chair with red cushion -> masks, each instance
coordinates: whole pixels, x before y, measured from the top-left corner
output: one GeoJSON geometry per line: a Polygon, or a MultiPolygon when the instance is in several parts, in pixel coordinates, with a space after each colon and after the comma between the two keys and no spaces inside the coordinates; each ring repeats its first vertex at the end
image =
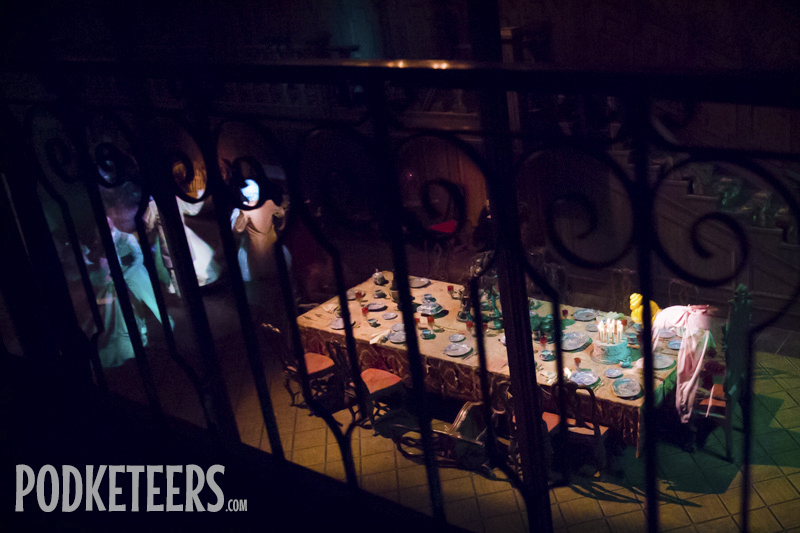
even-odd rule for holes
{"type": "MultiPolygon", "coordinates": [[[[513,396],[511,393],[510,382],[505,380],[498,383],[493,394],[493,414],[496,433],[498,440],[507,450],[507,464],[518,476],[522,473],[518,446],[516,421],[513,396]]],[[[553,452],[549,439],[549,434],[558,423],[558,415],[543,411],[540,423],[542,453],[549,472],[553,452]]],[[[544,400],[541,388],[537,386],[537,393],[541,406],[544,400]]]]}
{"type": "Polygon", "coordinates": [[[577,384],[571,381],[565,381],[559,385],[558,381],[552,385],[553,399],[557,409],[564,409],[558,414],[549,416],[546,421],[552,438],[562,446],[576,446],[590,448],[597,469],[601,471],[605,468],[607,453],[605,440],[608,434],[609,428],[598,423],[598,416],[597,401],[593,390],[589,386],[577,384]],[[566,435],[561,434],[561,421],[562,417],[566,418],[566,435]]]}
{"type": "Polygon", "coordinates": [[[404,403],[406,391],[401,378],[393,373],[381,369],[369,368],[362,371],[357,378],[354,378],[346,348],[337,342],[328,342],[327,347],[330,357],[334,361],[338,379],[338,386],[343,396],[342,406],[348,409],[353,417],[353,421],[366,428],[372,429],[377,434],[376,422],[391,409],[404,403]],[[361,400],[365,404],[359,407],[361,400]]]}
{"type": "MultiPolygon", "coordinates": [[[[297,360],[290,354],[280,330],[271,324],[262,323],[260,330],[265,338],[265,345],[275,349],[278,354],[283,368],[284,380],[284,386],[290,395],[291,401],[290,405],[304,408],[308,408],[306,401],[296,402],[297,395],[302,395],[302,383],[297,360]],[[300,386],[300,390],[294,391],[291,385],[292,381],[300,386]]],[[[310,387],[314,398],[327,393],[331,380],[337,375],[334,361],[329,356],[313,352],[306,352],[304,356],[310,387]]]]}
{"type": "Polygon", "coordinates": [[[736,290],[731,305],[729,319],[723,331],[723,340],[725,361],[724,365],[712,360],[705,364],[701,376],[705,378],[703,385],[698,391],[693,412],[710,420],[723,427],[726,440],[726,459],[733,462],[733,440],[732,436],[735,405],[740,402],[745,383],[748,353],[747,339],[752,315],[752,296],[744,285],[740,285],[736,290]],[[714,377],[724,374],[723,383],[713,383],[714,377]]]}
{"type": "Polygon", "coordinates": [[[444,279],[449,279],[449,262],[456,249],[458,222],[455,220],[448,220],[443,222],[431,225],[428,229],[437,238],[426,242],[425,247],[428,263],[428,267],[426,275],[444,279]],[[444,259],[444,269],[439,267],[444,259]]]}

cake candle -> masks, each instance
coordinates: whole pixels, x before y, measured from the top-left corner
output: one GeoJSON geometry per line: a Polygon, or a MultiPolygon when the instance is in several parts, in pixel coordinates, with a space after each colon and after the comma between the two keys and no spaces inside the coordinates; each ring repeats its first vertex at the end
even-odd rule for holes
{"type": "Polygon", "coordinates": [[[598,330],[598,337],[600,342],[604,342],[604,331],[605,327],[603,322],[599,322],[597,326],[598,330]]]}

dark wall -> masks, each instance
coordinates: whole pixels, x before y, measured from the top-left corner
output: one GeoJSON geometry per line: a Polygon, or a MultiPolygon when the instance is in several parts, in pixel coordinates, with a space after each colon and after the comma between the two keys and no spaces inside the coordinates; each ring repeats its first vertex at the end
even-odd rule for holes
{"type": "MultiPolygon", "coordinates": [[[[0,44],[5,54],[13,53],[17,57],[64,53],[113,54],[118,43],[126,43],[141,54],[199,54],[203,57],[252,58],[317,54],[324,49],[360,45],[353,57],[422,58],[448,59],[469,57],[468,0],[242,0],[223,2],[176,0],[162,3],[151,0],[104,2],[97,0],[35,0],[31,2],[4,2],[0,9],[0,44]]],[[[800,3],[793,0],[647,0],[588,1],[584,0],[499,0],[501,25],[513,27],[533,24],[547,29],[551,63],[568,68],[684,68],[785,69],[800,67],[800,3]]]]}

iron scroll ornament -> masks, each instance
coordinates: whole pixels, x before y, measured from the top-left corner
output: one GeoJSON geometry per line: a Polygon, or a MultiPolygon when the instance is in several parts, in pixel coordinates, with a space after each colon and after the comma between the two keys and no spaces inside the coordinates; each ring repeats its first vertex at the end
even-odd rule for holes
{"type": "MultiPolygon", "coordinates": [[[[734,234],[740,247],[739,259],[732,272],[724,277],[712,279],[699,277],[686,270],[668,253],[658,239],[654,239],[653,249],[661,260],[672,270],[685,279],[699,286],[709,287],[718,286],[736,279],[746,267],[749,254],[749,242],[746,230],[735,218],[725,213],[715,212],[699,217],[691,227],[693,248],[701,257],[705,257],[710,253],[702,245],[697,237],[703,225],[714,222],[722,224],[734,234]]],[[[786,203],[796,220],[800,220],[800,205],[793,194],[775,177],[758,164],[743,158],[739,159],[716,157],[718,151],[712,150],[700,157],[690,157],[662,173],[657,179],[653,188],[653,195],[657,195],[659,189],[672,173],[679,172],[689,165],[713,162],[726,162],[754,175],[771,186],[786,203]]],[[[784,305],[773,314],[754,327],[753,331],[760,331],[772,324],[789,311],[794,302],[800,297],[800,279],[798,279],[784,305]]]]}
{"type": "MultiPolygon", "coordinates": [[[[419,195],[425,214],[432,217],[442,217],[448,214],[438,210],[433,197],[434,190],[438,189],[444,193],[448,205],[452,204],[453,210],[452,220],[456,223],[455,229],[449,233],[437,232],[426,226],[408,210],[404,208],[403,224],[412,240],[434,242],[444,242],[454,239],[467,223],[467,199],[465,191],[458,185],[452,181],[442,178],[438,178],[424,181],[421,185],[419,195]]],[[[413,143],[429,139],[441,141],[451,146],[464,155],[478,170],[482,176],[486,176],[485,169],[479,156],[472,147],[454,135],[442,132],[430,132],[426,131],[411,136],[403,140],[394,150],[395,159],[399,160],[404,149],[412,149],[413,143]]]]}
{"type": "MultiPolygon", "coordinates": [[[[550,242],[559,254],[572,264],[586,269],[601,269],[615,264],[633,248],[633,231],[629,230],[619,249],[609,257],[601,260],[593,260],[581,256],[565,243],[555,224],[557,209],[570,203],[580,206],[588,220],[587,228],[576,236],[580,240],[587,239],[599,229],[599,209],[595,202],[583,192],[568,192],[557,196],[545,206],[545,222],[550,242]]],[[[524,168],[544,152],[571,149],[599,163],[610,170],[610,175],[614,177],[624,190],[627,200],[632,203],[635,194],[631,178],[606,152],[598,152],[581,143],[571,142],[558,142],[554,141],[522,158],[517,167],[515,174],[519,180],[524,168]]],[[[608,205],[599,207],[607,209],[608,205]]],[[[528,269],[529,275],[532,269],[528,269]]]]}

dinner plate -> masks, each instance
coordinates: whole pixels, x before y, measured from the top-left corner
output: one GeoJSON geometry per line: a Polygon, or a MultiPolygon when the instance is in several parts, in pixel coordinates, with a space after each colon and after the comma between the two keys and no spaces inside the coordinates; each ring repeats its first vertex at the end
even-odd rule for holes
{"type": "Polygon", "coordinates": [[[674,364],[674,360],[670,357],[664,354],[656,354],[654,358],[653,364],[653,368],[657,370],[665,369],[670,367],[674,364]]]}
{"type": "Polygon", "coordinates": [[[582,321],[591,321],[596,317],[598,313],[596,310],[588,309],[580,309],[575,311],[573,315],[575,320],[582,321]]]}
{"type": "Polygon", "coordinates": [[[671,338],[675,336],[674,332],[670,330],[660,330],[658,334],[659,338],[666,339],[671,338]]]}
{"type": "Polygon", "coordinates": [[[543,350],[541,353],[541,359],[544,361],[553,361],[555,358],[555,353],[550,350],[543,350]]]}
{"type": "Polygon", "coordinates": [[[382,317],[385,320],[391,320],[397,317],[398,315],[397,313],[393,312],[387,312],[383,314],[382,317]]]}
{"type": "Polygon", "coordinates": [[[393,331],[386,337],[390,342],[396,344],[401,344],[406,342],[406,335],[404,331],[393,331]]]}
{"type": "MultiPolygon", "coordinates": [[[[340,317],[335,319],[331,322],[329,326],[331,329],[338,330],[343,330],[344,328],[344,323],[343,319],[340,317]]],[[[353,324],[355,324],[355,321],[352,321],[353,324]]]]}
{"type": "Polygon", "coordinates": [[[641,391],[641,386],[638,381],[632,378],[624,378],[613,382],[612,387],[613,392],[618,396],[622,398],[629,398],[637,396],[641,391]]]}
{"type": "Polygon", "coordinates": [[[421,288],[425,287],[431,283],[428,278],[415,277],[410,279],[409,283],[411,288],[421,288]]]}
{"type": "Polygon", "coordinates": [[[619,369],[615,368],[611,368],[607,370],[606,369],[605,375],[610,378],[617,378],[621,376],[622,376],[622,371],[619,369]]]}
{"type": "Polygon", "coordinates": [[[394,324],[391,329],[393,330],[391,331],[397,332],[404,331],[404,324],[402,323],[397,323],[399,324],[394,324]]]}
{"type": "Polygon", "coordinates": [[[458,343],[454,343],[447,346],[444,351],[447,356],[454,357],[459,357],[464,356],[471,352],[472,348],[466,344],[458,343]]]}
{"type": "Polygon", "coordinates": [[[585,330],[591,332],[596,332],[598,331],[598,327],[596,323],[595,322],[591,322],[587,324],[585,330]]]}
{"type": "Polygon", "coordinates": [[[458,343],[463,341],[467,338],[464,334],[458,333],[454,333],[456,334],[452,334],[449,338],[450,343],[458,343]]]}
{"type": "Polygon", "coordinates": [[[505,346],[506,346],[506,337],[504,333],[502,336],[500,336],[498,340],[505,346]]]}
{"type": "Polygon", "coordinates": [[[387,307],[385,303],[379,302],[372,302],[367,305],[367,309],[372,312],[381,311],[385,309],[387,307]]]}
{"type": "Polygon", "coordinates": [[[681,340],[674,340],[669,342],[668,347],[671,349],[675,350],[679,350],[681,346],[682,342],[681,340]]]}
{"type": "Polygon", "coordinates": [[[590,371],[586,370],[575,371],[570,377],[570,380],[579,385],[584,385],[588,386],[594,384],[599,379],[597,375],[590,371]]]}
{"type": "Polygon", "coordinates": [[[585,332],[571,332],[563,334],[562,345],[563,350],[572,351],[581,348],[592,340],[590,338],[585,332]]]}

